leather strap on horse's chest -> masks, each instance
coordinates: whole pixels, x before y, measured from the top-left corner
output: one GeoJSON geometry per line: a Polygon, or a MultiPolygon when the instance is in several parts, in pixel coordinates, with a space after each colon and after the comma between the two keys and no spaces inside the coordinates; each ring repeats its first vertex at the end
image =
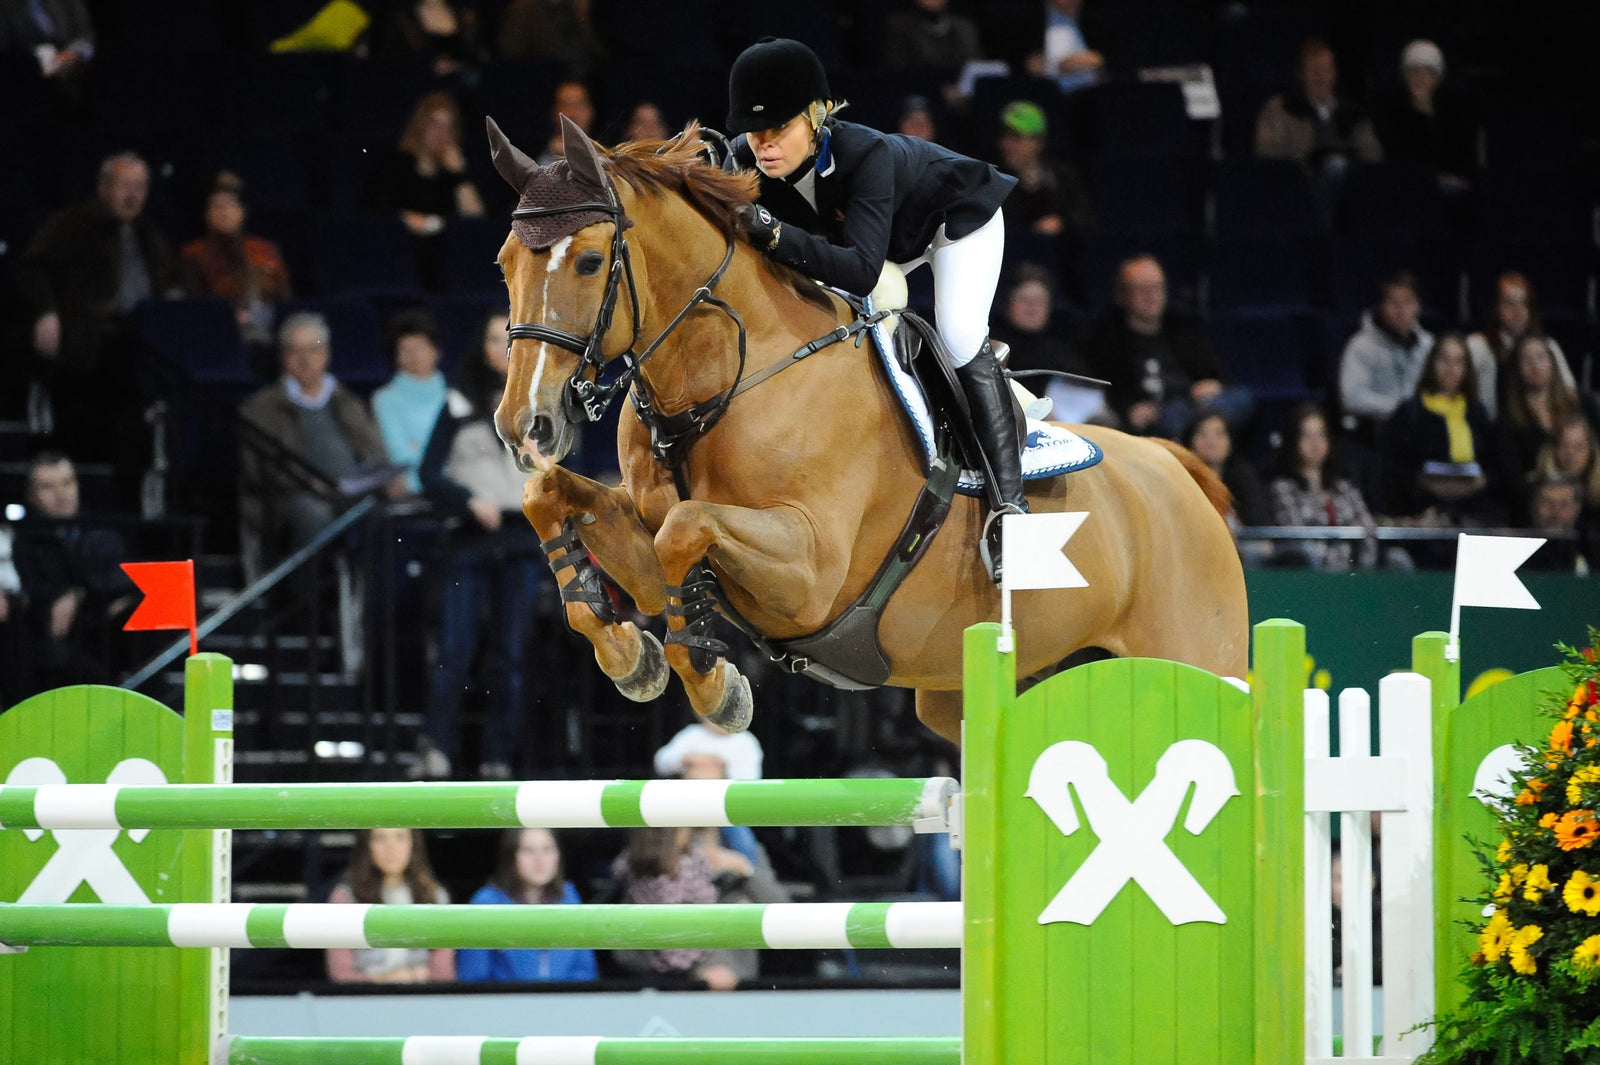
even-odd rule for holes
{"type": "Polygon", "coordinates": [[[861,690],[882,686],[892,673],[876,633],[883,608],[923,554],[948,515],[961,467],[946,450],[934,459],[931,471],[894,546],[861,596],[830,624],[812,635],[781,641],[768,641],[730,605],[715,583],[711,589],[723,614],[775,663],[788,672],[799,673],[841,689],[861,690]]]}
{"type": "Polygon", "coordinates": [[[633,398],[636,410],[650,431],[652,450],[658,461],[676,472],[686,458],[688,447],[715,424],[732,400],[774,376],[833,344],[854,338],[857,348],[866,339],[869,330],[887,315],[885,311],[860,317],[811,341],[725,390],[676,414],[666,415],[656,411],[636,379],[633,398]]]}

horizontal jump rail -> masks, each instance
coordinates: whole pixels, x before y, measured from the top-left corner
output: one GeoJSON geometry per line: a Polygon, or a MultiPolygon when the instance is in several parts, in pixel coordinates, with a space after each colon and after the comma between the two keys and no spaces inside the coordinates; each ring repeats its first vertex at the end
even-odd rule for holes
{"type": "Polygon", "coordinates": [[[866,903],[581,905],[172,904],[168,905],[0,904],[0,944],[9,946],[272,948],[705,949],[954,948],[962,944],[963,910],[960,902],[866,903]]]}
{"type": "Polygon", "coordinates": [[[765,826],[911,826],[923,832],[948,832],[948,804],[959,788],[949,777],[880,779],[545,781],[514,783],[183,784],[149,785],[78,784],[0,787],[0,829],[342,829],[392,827],[468,829],[523,827],[578,828],[765,826]]]}
{"type": "Polygon", "coordinates": [[[234,1037],[224,1040],[215,1059],[217,1065],[753,1065],[960,1065],[959,1037],[875,1038],[739,1039],[544,1037],[501,1039],[474,1037],[326,1038],[234,1037]]]}

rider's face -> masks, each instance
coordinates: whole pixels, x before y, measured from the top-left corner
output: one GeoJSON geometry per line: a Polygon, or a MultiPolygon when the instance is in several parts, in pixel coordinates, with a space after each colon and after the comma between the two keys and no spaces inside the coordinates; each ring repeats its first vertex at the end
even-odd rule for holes
{"type": "Polygon", "coordinates": [[[758,167],[764,175],[770,178],[783,178],[791,175],[812,152],[812,131],[808,118],[802,113],[780,126],[746,134],[758,167]]]}

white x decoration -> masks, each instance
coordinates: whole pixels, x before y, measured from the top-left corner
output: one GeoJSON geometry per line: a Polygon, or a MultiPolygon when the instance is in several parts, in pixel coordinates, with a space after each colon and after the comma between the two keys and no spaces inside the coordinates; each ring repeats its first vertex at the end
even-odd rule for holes
{"type": "Polygon", "coordinates": [[[1098,845],[1042,912],[1038,923],[1070,922],[1090,926],[1129,880],[1136,882],[1174,926],[1192,922],[1227,923],[1225,914],[1165,843],[1192,784],[1195,790],[1183,826],[1193,835],[1201,834],[1230,799],[1239,794],[1231,764],[1223,751],[1205,741],[1192,739],[1171,744],[1159,759],[1152,782],[1131,802],[1110,778],[1106,761],[1094,747],[1081,741],[1061,741],[1044,750],[1032,767],[1027,793],[1065,836],[1081,827],[1070,789],[1075,789],[1098,845]]]}
{"type": "MultiPolygon", "coordinates": [[[[122,829],[50,830],[58,848],[18,899],[18,903],[54,904],[67,902],[80,885],[87,884],[103,904],[149,903],[148,897],[112,849],[122,829]]],[[[66,775],[52,759],[35,756],[18,763],[6,777],[7,786],[46,786],[67,784],[66,775]]],[[[161,784],[168,782],[159,766],[143,758],[129,758],[118,763],[107,777],[108,785],[161,784]]],[[[132,842],[139,843],[148,835],[149,829],[132,829],[127,831],[132,842]]],[[[30,842],[42,839],[45,829],[23,829],[30,842]]]]}

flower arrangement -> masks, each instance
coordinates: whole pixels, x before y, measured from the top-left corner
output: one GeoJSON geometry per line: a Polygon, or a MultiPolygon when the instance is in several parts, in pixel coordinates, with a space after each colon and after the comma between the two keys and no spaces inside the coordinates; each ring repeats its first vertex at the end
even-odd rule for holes
{"type": "Polygon", "coordinates": [[[1478,932],[1478,948],[1463,976],[1469,996],[1453,1015],[1440,1018],[1436,1043],[1418,1065],[1483,1065],[1600,1063],[1600,813],[1600,630],[1590,630],[1591,646],[1581,651],[1563,646],[1572,693],[1552,693],[1548,709],[1556,720],[1544,747],[1526,747],[1515,797],[1496,804],[1499,841],[1492,855],[1481,856],[1495,886],[1484,898],[1486,917],[1478,932]]]}

